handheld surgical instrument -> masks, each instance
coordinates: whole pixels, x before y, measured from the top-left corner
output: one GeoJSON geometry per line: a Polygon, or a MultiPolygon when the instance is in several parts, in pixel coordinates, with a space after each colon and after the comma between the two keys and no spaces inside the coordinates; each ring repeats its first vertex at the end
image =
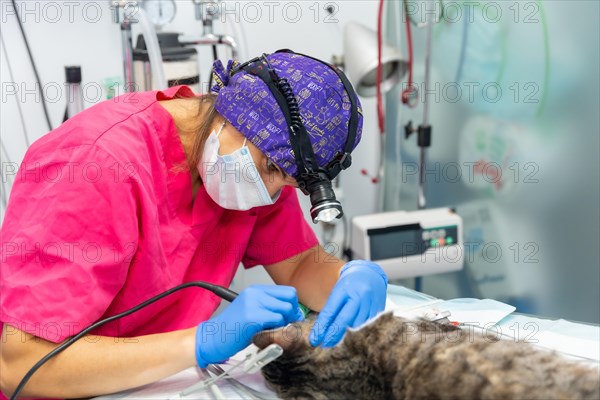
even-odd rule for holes
{"type": "Polygon", "coordinates": [[[234,365],[227,371],[222,373],[218,376],[201,381],[191,386],[184,390],[179,394],[179,398],[182,398],[194,392],[211,386],[223,378],[231,377],[230,373],[242,366],[243,371],[251,374],[259,371],[263,367],[283,354],[283,350],[281,346],[273,343],[253,355],[249,353],[244,360],[242,360],[234,365]]]}

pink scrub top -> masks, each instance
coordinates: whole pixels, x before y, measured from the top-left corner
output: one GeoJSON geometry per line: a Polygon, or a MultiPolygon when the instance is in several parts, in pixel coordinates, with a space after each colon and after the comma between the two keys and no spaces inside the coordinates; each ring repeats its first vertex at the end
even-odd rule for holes
{"type": "MultiPolygon", "coordinates": [[[[286,186],[276,204],[243,211],[226,210],[214,203],[202,186],[192,199],[192,182],[184,151],[173,118],[157,101],[177,97],[196,97],[188,86],[177,86],[164,91],[131,93],[98,104],[69,120],[33,144],[28,150],[16,176],[1,232],[0,321],[55,343],[63,341],[97,320],[117,314],[179,284],[199,280],[229,286],[240,262],[247,268],[277,263],[316,246],[319,242],[304,217],[294,188],[286,186]]],[[[93,334],[115,337],[132,337],[193,327],[210,317],[220,302],[220,298],[200,288],[187,288],[129,316],[98,328],[93,334]]]]}

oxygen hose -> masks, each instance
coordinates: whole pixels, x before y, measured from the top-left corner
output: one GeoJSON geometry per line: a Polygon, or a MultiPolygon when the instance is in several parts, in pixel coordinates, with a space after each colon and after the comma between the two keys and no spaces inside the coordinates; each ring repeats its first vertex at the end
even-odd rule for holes
{"type": "Polygon", "coordinates": [[[10,400],[16,400],[19,394],[36,371],[48,361],[91,331],[109,322],[122,318],[142,309],[155,302],[180,290],[190,287],[200,287],[210,291],[214,294],[227,301],[232,302],[237,297],[237,293],[227,288],[206,282],[200,281],[195,281],[182,284],[157,295],[127,310],[115,315],[96,322],[81,331],[81,332],[67,340],[50,352],[36,363],[24,376],[10,398],[10,400]]]}
{"type": "Polygon", "coordinates": [[[152,75],[152,88],[154,89],[163,90],[168,88],[168,82],[165,75],[163,60],[158,37],[153,25],[150,21],[143,7],[138,7],[137,11],[139,16],[138,20],[146,46],[148,53],[152,75]]]}

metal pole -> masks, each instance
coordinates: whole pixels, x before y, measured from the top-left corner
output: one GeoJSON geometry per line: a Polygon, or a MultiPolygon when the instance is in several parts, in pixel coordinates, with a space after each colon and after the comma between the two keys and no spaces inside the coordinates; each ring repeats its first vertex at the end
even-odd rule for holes
{"type": "Polygon", "coordinates": [[[210,34],[201,36],[200,38],[195,38],[191,40],[184,40],[179,42],[185,46],[211,45],[215,45],[222,44],[228,46],[231,50],[233,59],[237,59],[239,45],[232,36],[226,35],[219,35],[210,34]]]}
{"type": "Polygon", "coordinates": [[[203,27],[203,33],[201,37],[188,40],[180,41],[181,44],[190,46],[209,45],[213,46],[218,45],[227,45],[231,50],[233,60],[238,58],[238,44],[233,36],[225,35],[215,35],[213,28],[213,21],[220,17],[220,9],[219,4],[222,0],[193,0],[195,7],[195,11],[196,19],[202,21],[203,27]]]}
{"type": "Polygon", "coordinates": [[[133,66],[133,50],[132,39],[131,22],[124,12],[124,19],[121,24],[122,47],[123,51],[123,60],[124,82],[124,88],[125,92],[131,92],[135,91],[135,78],[133,66]]]}
{"type": "MultiPolygon", "coordinates": [[[[431,42],[433,22],[430,17],[426,15],[427,21],[426,53],[425,60],[424,96],[423,116],[422,127],[428,127],[429,114],[428,116],[429,108],[428,91],[430,75],[430,70],[431,42]]],[[[418,189],[418,208],[422,209],[426,208],[425,183],[426,155],[426,148],[421,145],[420,150],[419,184],[418,189]]],[[[430,2],[431,5],[434,2],[430,2]]]]}

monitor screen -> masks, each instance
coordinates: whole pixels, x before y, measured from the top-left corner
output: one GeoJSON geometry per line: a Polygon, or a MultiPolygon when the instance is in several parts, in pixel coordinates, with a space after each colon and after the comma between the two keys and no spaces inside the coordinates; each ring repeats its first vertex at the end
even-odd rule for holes
{"type": "Polygon", "coordinates": [[[421,254],[422,248],[421,228],[419,224],[407,225],[387,228],[371,229],[367,231],[370,243],[370,256],[372,260],[378,260],[410,256],[414,255],[421,254]]]}

